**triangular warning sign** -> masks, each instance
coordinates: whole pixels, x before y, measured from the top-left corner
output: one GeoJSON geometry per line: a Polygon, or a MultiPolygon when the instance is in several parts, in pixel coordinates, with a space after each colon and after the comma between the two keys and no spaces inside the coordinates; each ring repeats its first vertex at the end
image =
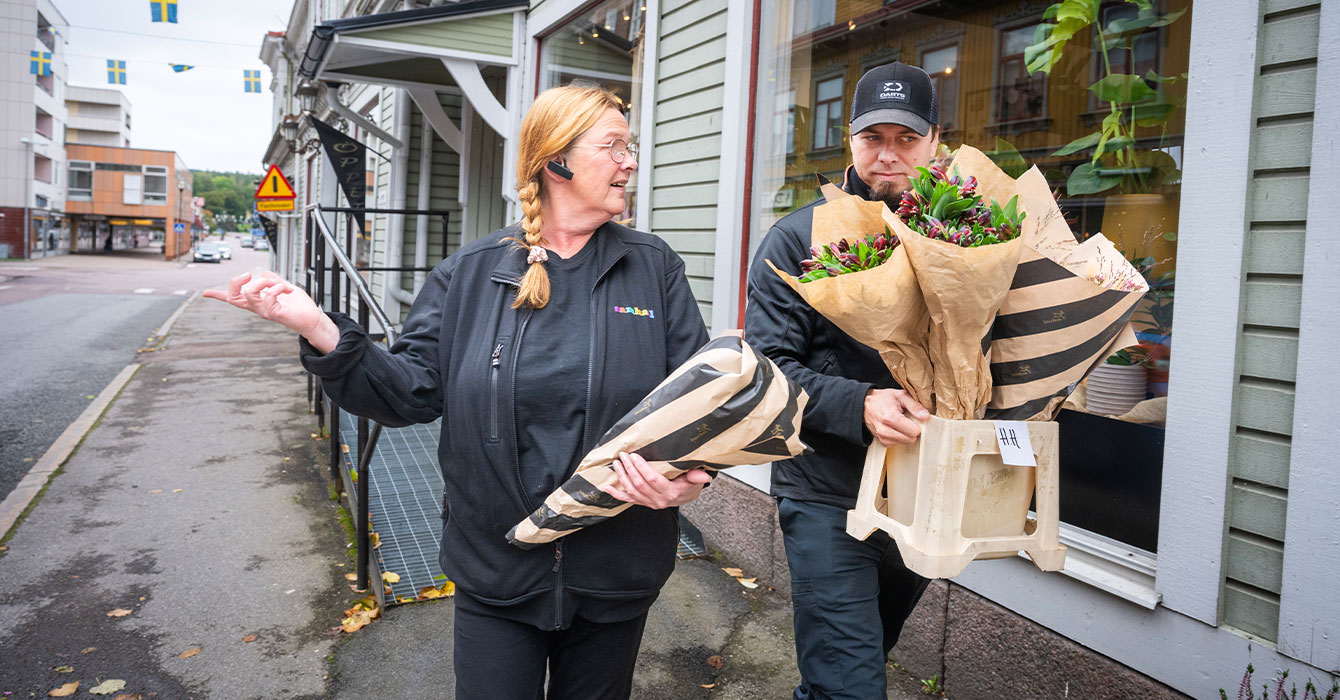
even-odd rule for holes
{"type": "Polygon", "coordinates": [[[256,199],[275,198],[295,198],[296,194],[288,181],[276,165],[271,165],[257,189],[254,196],[256,199]]]}

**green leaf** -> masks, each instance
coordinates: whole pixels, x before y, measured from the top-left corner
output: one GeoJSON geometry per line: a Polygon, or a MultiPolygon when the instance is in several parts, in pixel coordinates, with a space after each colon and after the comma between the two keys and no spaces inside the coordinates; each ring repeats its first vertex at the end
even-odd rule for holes
{"type": "Polygon", "coordinates": [[[1100,101],[1127,104],[1149,100],[1157,97],[1157,93],[1139,76],[1128,74],[1111,74],[1092,84],[1089,89],[1100,101]]]}
{"type": "Polygon", "coordinates": [[[996,149],[985,153],[990,159],[1008,175],[1013,178],[1017,178],[1027,170],[1027,163],[1018,150],[1009,142],[996,136],[996,149]]]}
{"type": "Polygon", "coordinates": [[[1177,232],[1168,232],[1163,234],[1163,238],[1167,241],[1172,242],[1176,242],[1178,236],[1177,232]]]}
{"type": "Polygon", "coordinates": [[[1083,163],[1073,170],[1067,181],[1066,187],[1068,196],[1076,196],[1101,192],[1112,188],[1120,184],[1122,178],[1119,176],[1098,174],[1092,163],[1083,163]]]}
{"type": "Polygon", "coordinates": [[[1152,27],[1159,27],[1166,26],[1178,20],[1186,12],[1185,8],[1171,12],[1158,18],[1152,27]]]}
{"type": "Polygon", "coordinates": [[[1137,6],[1139,10],[1148,12],[1153,10],[1153,4],[1152,0],[1127,0],[1128,4],[1133,4],[1137,6]]]}
{"type": "Polygon", "coordinates": [[[1167,120],[1175,108],[1172,104],[1165,102],[1148,102],[1133,106],[1133,116],[1137,125],[1148,127],[1159,126],[1167,120]]]}
{"type": "Polygon", "coordinates": [[[1110,35],[1116,35],[1139,32],[1155,24],[1159,18],[1155,16],[1148,16],[1144,17],[1133,17],[1119,18],[1112,20],[1104,30],[1104,33],[1110,35]]]}
{"type": "Polygon", "coordinates": [[[1056,15],[1058,20],[1063,21],[1068,19],[1081,21],[1086,24],[1090,24],[1097,20],[1098,0],[1064,0],[1059,5],[1056,15]]]}
{"type": "Polygon", "coordinates": [[[1094,147],[1098,142],[1101,136],[1100,132],[1094,132],[1078,139],[1075,139],[1052,154],[1054,156],[1063,156],[1071,154],[1094,147]]]}

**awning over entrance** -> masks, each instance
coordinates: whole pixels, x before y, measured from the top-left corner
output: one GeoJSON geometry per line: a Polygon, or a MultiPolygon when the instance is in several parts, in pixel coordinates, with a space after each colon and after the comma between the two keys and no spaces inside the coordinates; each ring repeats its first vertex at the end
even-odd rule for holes
{"type": "MultiPolygon", "coordinates": [[[[463,149],[463,135],[443,110],[435,93],[447,90],[460,91],[474,112],[505,140],[508,162],[514,162],[514,135],[519,122],[520,70],[524,33],[524,16],[530,0],[476,0],[465,2],[329,21],[315,27],[298,70],[302,76],[327,83],[354,82],[405,88],[440,138],[459,154],[463,149]],[[504,80],[506,87],[501,102],[489,85],[504,80]]],[[[337,101],[333,88],[327,93],[332,109],[399,148],[405,146],[337,101]]],[[[502,194],[512,200],[510,172],[502,194]]]]}

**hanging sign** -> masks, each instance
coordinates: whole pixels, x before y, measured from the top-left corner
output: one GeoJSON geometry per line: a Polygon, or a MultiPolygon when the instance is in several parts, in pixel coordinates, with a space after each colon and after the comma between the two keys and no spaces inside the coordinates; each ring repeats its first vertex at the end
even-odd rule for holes
{"type": "MultiPolygon", "coordinates": [[[[367,146],[318,119],[312,118],[311,121],[317,132],[340,185],[351,208],[362,209],[366,207],[366,160],[367,146]]],[[[354,216],[360,228],[363,229],[363,216],[354,216]]]]}

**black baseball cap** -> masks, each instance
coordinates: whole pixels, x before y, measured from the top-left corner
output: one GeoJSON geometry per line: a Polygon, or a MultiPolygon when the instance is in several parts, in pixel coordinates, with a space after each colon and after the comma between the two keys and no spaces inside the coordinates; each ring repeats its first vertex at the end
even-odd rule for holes
{"type": "Polygon", "coordinates": [[[938,124],[938,98],[929,75],[919,67],[895,62],[873,68],[864,74],[857,83],[853,98],[850,123],[850,133],[856,134],[874,125],[887,123],[906,126],[924,137],[932,125],[938,124]]]}

